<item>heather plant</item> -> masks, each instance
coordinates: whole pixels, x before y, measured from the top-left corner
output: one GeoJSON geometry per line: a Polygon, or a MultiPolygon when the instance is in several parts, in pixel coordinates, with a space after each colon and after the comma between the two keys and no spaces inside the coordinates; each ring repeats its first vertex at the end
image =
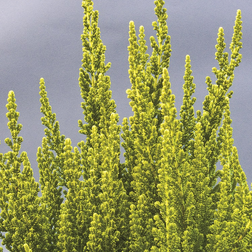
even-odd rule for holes
{"type": "Polygon", "coordinates": [[[20,252],[51,251],[90,251],[94,252],[133,251],[171,252],[212,251],[252,251],[251,217],[252,213],[252,194],[248,186],[245,175],[239,163],[238,152],[233,143],[229,102],[233,93],[230,89],[234,79],[234,70],[241,63],[242,33],[241,10],[237,11],[233,35],[229,49],[231,53],[225,52],[224,29],[219,27],[215,57],[219,65],[211,70],[215,76],[215,82],[207,75],[206,82],[208,92],[203,103],[202,111],[194,111],[194,104],[197,98],[193,97],[196,86],[193,82],[190,56],[186,54],[183,93],[183,100],[179,113],[175,107],[175,96],[172,92],[168,69],[171,55],[171,47],[167,23],[167,11],[163,0],[154,1],[157,20],[153,22],[153,28],[156,32],[156,37],[150,36],[151,55],[147,54],[147,46],[144,27],[140,25],[138,37],[133,20],[129,24],[129,76],[131,87],[127,92],[133,114],[120,125],[115,102],[112,98],[110,77],[106,74],[112,64],[104,62],[106,47],[102,42],[98,25],[99,13],[93,9],[93,0],[82,0],[82,6],[84,10],[82,42],[83,48],[83,58],[79,76],[79,82],[84,120],[77,121],[84,140],[73,148],[71,140],[60,133],[60,126],[49,102],[44,79],[40,80],[41,121],[45,128],[41,146],[36,153],[40,177],[39,182],[35,181],[26,151],[20,151],[23,138],[19,135],[23,126],[17,122],[19,117],[14,91],[9,91],[7,109],[8,126],[12,137],[4,140],[10,148],[9,152],[0,154],[0,236],[6,249],[10,251],[20,252]],[[120,160],[120,144],[123,146],[125,161],[120,160]],[[216,168],[218,161],[222,169],[216,168]]]}

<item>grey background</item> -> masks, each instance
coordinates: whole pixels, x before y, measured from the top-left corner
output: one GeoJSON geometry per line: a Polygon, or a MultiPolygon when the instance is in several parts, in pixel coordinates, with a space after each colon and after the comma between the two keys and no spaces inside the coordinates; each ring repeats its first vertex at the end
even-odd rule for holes
{"type": "MultiPolygon", "coordinates": [[[[9,150],[3,140],[10,135],[7,125],[6,110],[7,97],[9,90],[14,90],[20,114],[19,123],[24,124],[20,135],[25,139],[21,149],[27,151],[37,182],[39,177],[36,160],[37,147],[41,145],[41,140],[44,135],[44,128],[41,124],[41,118],[39,97],[39,78],[44,77],[51,105],[59,120],[61,133],[71,138],[74,147],[84,137],[78,133],[78,119],[83,119],[82,110],[80,106],[81,100],[78,82],[79,68],[81,67],[82,51],[82,44],[80,38],[83,28],[82,24],[83,12],[81,1],[73,0],[18,0],[0,0],[0,83],[1,87],[0,98],[0,152],[4,153],[9,150]]],[[[241,0],[213,0],[209,1],[195,0],[167,0],[165,6],[168,11],[168,25],[172,48],[171,64],[169,70],[173,92],[176,96],[176,106],[179,113],[183,94],[182,90],[185,60],[186,53],[190,55],[196,90],[195,95],[197,99],[195,110],[201,109],[202,103],[206,94],[205,76],[213,76],[211,70],[214,66],[218,67],[214,54],[218,28],[223,26],[225,34],[225,39],[228,49],[233,31],[233,27],[237,9],[241,9],[243,24],[243,57],[241,65],[235,71],[235,78],[232,88],[234,94],[231,100],[231,110],[234,144],[238,149],[240,162],[247,176],[249,185],[252,181],[252,174],[250,164],[252,162],[251,147],[252,136],[250,126],[252,122],[251,110],[252,104],[251,94],[252,64],[252,39],[251,35],[252,19],[252,6],[249,1],[241,0]]],[[[103,43],[107,46],[106,61],[112,62],[112,66],[108,73],[111,77],[111,87],[121,122],[124,117],[129,117],[132,113],[125,91],[131,87],[128,76],[128,28],[130,19],[134,21],[137,29],[141,24],[145,27],[147,43],[149,47],[149,36],[155,34],[152,28],[152,21],[156,20],[153,0],[94,0],[94,9],[98,9],[100,14],[99,23],[103,43]]]]}

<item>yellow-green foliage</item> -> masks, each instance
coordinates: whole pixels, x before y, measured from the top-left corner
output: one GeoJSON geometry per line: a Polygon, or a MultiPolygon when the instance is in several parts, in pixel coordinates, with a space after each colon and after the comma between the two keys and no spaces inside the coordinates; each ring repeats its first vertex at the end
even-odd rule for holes
{"type": "Polygon", "coordinates": [[[242,33],[241,10],[237,11],[233,36],[230,46],[231,56],[225,51],[224,32],[223,28],[219,28],[215,55],[219,66],[212,69],[216,79],[214,85],[210,77],[206,77],[206,81],[208,93],[204,99],[202,111],[195,112],[193,107],[196,100],[193,96],[196,86],[193,82],[190,55],[185,57],[184,94],[183,101],[178,118],[168,70],[171,53],[170,36],[168,35],[167,16],[164,0],[154,0],[157,19],[152,25],[157,37],[150,37],[151,55],[146,54],[147,48],[143,25],[139,29],[139,34],[137,38],[134,22],[129,22],[129,78],[132,86],[127,92],[134,116],[123,119],[123,125],[118,125],[119,119],[110,88],[110,78],[106,73],[110,67],[110,63],[105,64],[105,54],[106,48],[101,39],[98,24],[99,12],[93,10],[93,1],[83,0],[84,16],[83,20],[84,28],[81,38],[83,46],[83,59],[79,77],[79,82],[84,118],[84,122],[79,119],[79,133],[85,135],[85,141],[81,141],[76,147],[72,147],[71,140],[60,133],[60,127],[47,98],[44,79],[40,80],[42,123],[45,127],[45,135],[37,152],[37,159],[40,175],[39,183],[35,182],[26,152],[20,152],[23,137],[19,136],[22,126],[18,122],[19,114],[16,110],[15,96],[13,91],[9,91],[7,107],[8,125],[12,138],[6,138],[5,143],[10,147],[10,151],[0,155],[0,236],[6,249],[17,252],[64,251],[74,252],[87,251],[97,252],[136,251],[168,252],[217,251],[252,251],[252,194],[247,184],[245,175],[239,163],[237,148],[233,144],[229,102],[233,92],[229,90],[234,78],[234,69],[241,63],[242,33]],[[125,163],[120,162],[120,136],[123,140],[125,163]],[[216,165],[219,160],[223,169],[216,171],[216,165]]]}

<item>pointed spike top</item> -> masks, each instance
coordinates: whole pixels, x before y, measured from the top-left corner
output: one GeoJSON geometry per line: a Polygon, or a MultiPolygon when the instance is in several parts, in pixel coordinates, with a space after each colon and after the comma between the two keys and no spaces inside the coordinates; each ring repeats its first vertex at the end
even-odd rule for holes
{"type": "Polygon", "coordinates": [[[65,145],[71,145],[71,139],[70,138],[66,138],[65,141],[65,145]]]}
{"type": "Polygon", "coordinates": [[[12,90],[10,90],[8,94],[8,96],[15,96],[14,91],[12,90]]]}

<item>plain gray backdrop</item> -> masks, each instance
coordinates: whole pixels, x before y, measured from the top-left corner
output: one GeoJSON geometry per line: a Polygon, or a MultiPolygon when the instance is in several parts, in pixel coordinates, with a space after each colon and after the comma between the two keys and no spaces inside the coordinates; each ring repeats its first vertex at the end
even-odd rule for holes
{"type": "MultiPolygon", "coordinates": [[[[7,127],[6,108],[7,98],[9,90],[14,90],[20,114],[19,123],[24,124],[20,135],[24,137],[21,149],[27,151],[34,173],[37,182],[39,178],[36,157],[37,149],[44,135],[44,128],[41,124],[39,85],[39,78],[44,77],[51,106],[60,124],[61,133],[70,138],[74,147],[84,137],[78,133],[78,120],[84,118],[80,106],[81,100],[78,79],[82,56],[82,43],[80,38],[83,28],[82,22],[83,12],[81,1],[73,0],[18,0],[0,0],[0,83],[1,87],[0,98],[0,152],[4,153],[9,150],[3,140],[11,135],[7,127]]],[[[182,100],[183,92],[182,88],[185,62],[185,55],[190,54],[196,91],[195,95],[197,99],[195,110],[201,109],[204,98],[207,93],[205,81],[205,76],[213,77],[212,67],[219,67],[215,57],[215,49],[218,27],[223,26],[228,50],[231,40],[237,9],[241,9],[243,24],[243,59],[239,67],[235,69],[235,80],[231,88],[234,92],[230,105],[234,140],[234,144],[238,149],[240,164],[246,173],[249,185],[252,181],[251,162],[252,162],[251,147],[252,136],[251,131],[252,117],[251,113],[252,101],[251,96],[252,86],[252,39],[251,35],[252,19],[252,5],[246,0],[213,0],[209,1],[195,0],[167,0],[165,5],[168,13],[168,27],[171,38],[172,52],[169,71],[172,90],[176,97],[176,106],[179,113],[182,100]]],[[[156,20],[153,0],[94,0],[94,9],[99,10],[99,25],[103,42],[107,46],[106,57],[106,62],[112,62],[112,66],[107,74],[111,76],[111,87],[121,122],[123,118],[133,114],[125,90],[131,87],[128,76],[128,27],[131,20],[135,22],[137,33],[140,25],[144,25],[146,34],[147,45],[149,46],[149,37],[155,34],[152,27],[152,22],[156,20]]]]}

